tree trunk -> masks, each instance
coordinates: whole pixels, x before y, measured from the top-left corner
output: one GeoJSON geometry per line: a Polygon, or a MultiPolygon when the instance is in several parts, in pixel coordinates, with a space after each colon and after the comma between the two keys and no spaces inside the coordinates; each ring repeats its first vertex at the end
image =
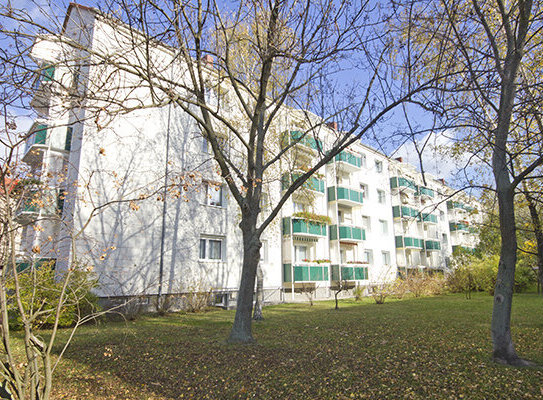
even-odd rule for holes
{"type": "Polygon", "coordinates": [[[516,230],[515,226],[513,190],[510,186],[505,188],[500,188],[498,183],[498,197],[500,216],[501,248],[500,257],[494,295],[494,301],[491,328],[493,343],[493,355],[494,361],[505,364],[514,365],[521,365],[522,361],[517,354],[512,340],[510,326],[512,300],[517,252],[516,230]]]}
{"type": "Polygon", "coordinates": [[[259,262],[257,269],[257,277],[256,275],[257,280],[256,287],[256,301],[254,307],[253,320],[260,321],[264,319],[262,309],[264,300],[263,283],[263,273],[262,268],[259,262]]]}
{"type": "Polygon", "coordinates": [[[536,239],[537,251],[538,279],[538,294],[540,288],[543,284],[543,232],[541,224],[541,221],[539,216],[535,199],[526,191],[524,193],[528,203],[528,207],[530,212],[534,233],[536,239]]]}
{"type": "Polygon", "coordinates": [[[260,261],[260,250],[261,244],[259,238],[255,235],[256,227],[256,216],[253,222],[242,221],[247,218],[243,216],[240,225],[242,230],[243,240],[243,260],[240,283],[237,300],[237,307],[234,322],[228,340],[229,343],[237,343],[246,344],[255,342],[252,336],[252,316],[254,292],[256,273],[258,265],[260,261]]]}

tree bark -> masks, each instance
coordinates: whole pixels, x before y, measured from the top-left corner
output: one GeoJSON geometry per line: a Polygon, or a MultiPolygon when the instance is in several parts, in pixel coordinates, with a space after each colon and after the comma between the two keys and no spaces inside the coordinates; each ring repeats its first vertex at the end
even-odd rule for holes
{"type": "Polygon", "coordinates": [[[261,243],[256,233],[256,217],[252,218],[248,218],[242,215],[242,220],[240,224],[243,237],[243,262],[240,285],[237,300],[237,307],[234,322],[228,340],[229,343],[249,344],[255,341],[252,335],[252,316],[254,292],[256,273],[260,260],[260,251],[261,243]]]}
{"type": "Polygon", "coordinates": [[[262,268],[259,262],[257,269],[257,273],[256,278],[257,278],[256,289],[256,301],[254,307],[253,320],[260,321],[264,319],[262,309],[264,300],[263,283],[263,273],[262,268]]]}

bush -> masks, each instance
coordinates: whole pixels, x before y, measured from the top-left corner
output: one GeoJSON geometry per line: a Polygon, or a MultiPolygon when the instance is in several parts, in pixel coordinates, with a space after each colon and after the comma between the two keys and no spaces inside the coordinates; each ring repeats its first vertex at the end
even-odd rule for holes
{"type": "Polygon", "coordinates": [[[353,293],[355,301],[361,301],[364,296],[364,287],[360,285],[358,285],[353,289],[353,293]]]}
{"type": "MultiPolygon", "coordinates": [[[[487,292],[493,296],[495,286],[499,260],[499,255],[494,255],[479,259],[472,259],[469,264],[457,267],[448,277],[448,284],[452,292],[465,292],[466,294],[472,291],[487,292]]],[[[534,274],[530,267],[526,266],[519,262],[516,267],[514,289],[515,292],[520,292],[527,289],[536,279],[534,274]]]]}
{"type": "MultiPolygon", "coordinates": [[[[59,273],[54,270],[52,263],[46,263],[34,268],[30,268],[18,274],[20,293],[20,300],[27,316],[33,316],[32,326],[36,328],[49,327],[54,324],[56,317],[56,312],[65,281],[68,273],[59,273]]],[[[64,297],[59,316],[59,326],[64,327],[72,326],[82,318],[98,311],[97,298],[90,290],[96,286],[96,280],[90,271],[91,269],[85,266],[74,266],[70,272],[68,284],[64,290],[64,297]]],[[[17,306],[14,277],[9,276],[7,282],[9,326],[13,329],[21,329],[23,319],[17,306]]]]}

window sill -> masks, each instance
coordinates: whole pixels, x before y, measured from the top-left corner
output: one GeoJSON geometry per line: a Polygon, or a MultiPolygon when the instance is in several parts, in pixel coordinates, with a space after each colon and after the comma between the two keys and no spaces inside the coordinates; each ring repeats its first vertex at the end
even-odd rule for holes
{"type": "Polygon", "coordinates": [[[216,209],[226,209],[226,207],[222,205],[218,206],[220,205],[215,205],[204,203],[200,203],[204,206],[205,206],[216,209]]]}

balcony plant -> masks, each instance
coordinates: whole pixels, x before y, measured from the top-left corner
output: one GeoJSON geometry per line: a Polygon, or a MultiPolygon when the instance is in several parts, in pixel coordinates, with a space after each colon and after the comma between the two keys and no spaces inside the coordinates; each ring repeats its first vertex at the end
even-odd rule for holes
{"type": "Polygon", "coordinates": [[[293,214],[293,217],[295,217],[310,221],[328,225],[332,222],[330,217],[325,215],[322,215],[307,211],[301,211],[293,214]]]}

